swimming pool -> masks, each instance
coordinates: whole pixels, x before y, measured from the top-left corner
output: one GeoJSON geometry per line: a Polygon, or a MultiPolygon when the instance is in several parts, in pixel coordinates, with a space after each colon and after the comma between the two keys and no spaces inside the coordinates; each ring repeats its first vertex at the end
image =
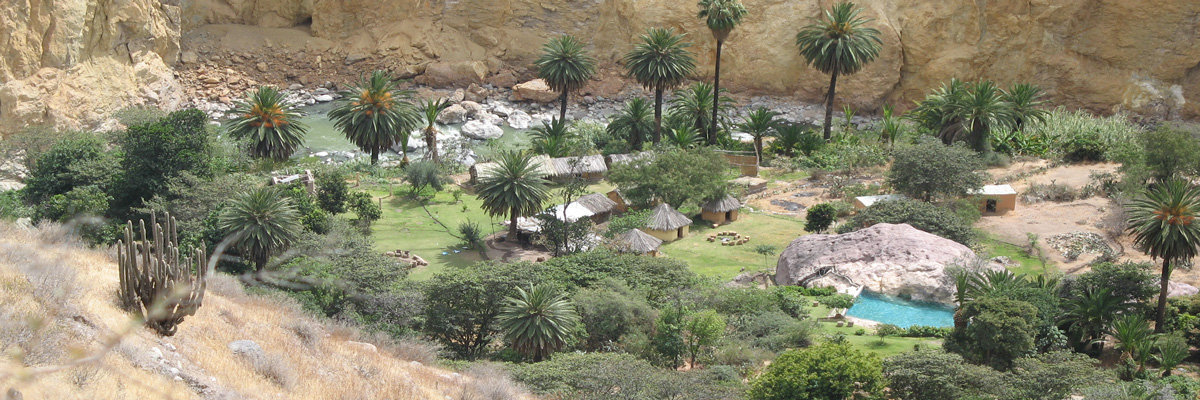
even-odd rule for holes
{"type": "Polygon", "coordinates": [[[953,309],[948,306],[932,303],[908,301],[867,291],[863,291],[845,315],[890,324],[905,328],[916,325],[940,327],[948,327],[953,326],[953,309]]]}

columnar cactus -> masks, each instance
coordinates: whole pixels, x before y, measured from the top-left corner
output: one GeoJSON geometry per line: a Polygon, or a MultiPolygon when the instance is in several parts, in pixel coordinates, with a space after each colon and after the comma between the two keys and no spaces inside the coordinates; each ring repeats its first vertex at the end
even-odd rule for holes
{"type": "Polygon", "coordinates": [[[120,275],[120,298],[123,306],[139,315],[149,327],[164,336],[172,336],[186,316],[193,315],[201,305],[206,287],[206,259],[204,248],[194,248],[181,259],[175,220],[169,214],[165,214],[165,227],[157,223],[156,216],[151,214],[151,236],[147,236],[145,220],[139,220],[140,239],[135,241],[132,221],[127,222],[123,240],[118,241],[118,260],[120,275]]]}

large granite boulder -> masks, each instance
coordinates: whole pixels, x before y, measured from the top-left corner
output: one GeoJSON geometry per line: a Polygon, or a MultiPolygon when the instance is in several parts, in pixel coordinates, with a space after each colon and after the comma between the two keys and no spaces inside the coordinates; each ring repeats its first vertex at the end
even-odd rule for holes
{"type": "MultiPolygon", "coordinates": [[[[832,286],[843,292],[855,291],[860,287],[879,293],[925,301],[952,303],[955,290],[954,278],[947,272],[947,267],[973,265],[977,255],[969,248],[959,243],[917,229],[907,224],[889,224],[881,223],[858,231],[837,235],[816,234],[803,236],[790,243],[780,256],[774,279],[777,285],[801,285],[811,287],[832,286]]],[[[975,268],[1002,269],[998,264],[989,263],[975,268]]]]}
{"type": "Polygon", "coordinates": [[[472,139],[483,140],[497,139],[503,136],[504,133],[501,127],[478,120],[472,120],[464,124],[461,128],[461,134],[464,136],[472,139]]]}
{"type": "Polygon", "coordinates": [[[535,79],[530,81],[519,84],[512,87],[512,99],[516,101],[527,101],[539,103],[549,103],[559,100],[560,94],[552,90],[548,84],[543,79],[535,79]]]}

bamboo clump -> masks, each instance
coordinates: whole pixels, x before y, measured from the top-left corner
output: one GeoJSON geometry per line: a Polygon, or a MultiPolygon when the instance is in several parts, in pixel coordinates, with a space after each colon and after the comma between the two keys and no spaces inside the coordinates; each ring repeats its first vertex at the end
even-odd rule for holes
{"type": "Polygon", "coordinates": [[[192,248],[189,255],[179,250],[176,221],[169,213],[164,215],[165,226],[160,225],[152,213],[150,221],[150,236],[147,236],[146,220],[139,220],[139,240],[134,241],[134,227],[132,221],[128,221],[124,231],[124,239],[117,242],[120,279],[120,298],[123,307],[139,316],[147,326],[164,336],[172,336],[185,317],[194,315],[202,303],[206,286],[206,260],[204,247],[192,248]]]}

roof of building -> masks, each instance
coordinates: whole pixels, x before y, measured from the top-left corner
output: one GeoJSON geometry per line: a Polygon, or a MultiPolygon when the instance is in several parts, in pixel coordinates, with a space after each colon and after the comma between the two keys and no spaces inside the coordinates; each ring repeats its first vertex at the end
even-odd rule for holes
{"type": "Polygon", "coordinates": [[[1017,193],[1011,186],[1007,184],[1001,185],[986,185],[979,189],[972,192],[973,194],[984,195],[1016,195],[1017,193]]]}
{"type": "Polygon", "coordinates": [[[603,194],[593,193],[578,198],[575,202],[598,214],[612,211],[618,204],[603,194]]]}
{"type": "Polygon", "coordinates": [[[554,158],[549,161],[554,172],[551,176],[562,176],[587,173],[602,173],[607,172],[608,168],[602,155],[592,155],[591,156],[571,157],[554,158]]]}
{"type": "Polygon", "coordinates": [[[619,252],[625,252],[643,254],[657,250],[663,242],[662,240],[646,233],[638,229],[631,229],[619,235],[614,239],[614,243],[619,252]]]}
{"type": "Polygon", "coordinates": [[[691,224],[691,219],[674,209],[668,203],[660,203],[652,212],[647,222],[646,228],[661,231],[668,231],[677,229],[691,224]]]}
{"type": "Polygon", "coordinates": [[[649,152],[638,152],[640,153],[618,154],[612,154],[607,156],[608,160],[612,165],[616,165],[630,162],[651,157],[653,153],[649,152]]]}
{"type": "Polygon", "coordinates": [[[889,200],[899,200],[907,198],[907,197],[901,194],[887,194],[885,195],[861,196],[854,198],[859,202],[865,207],[869,207],[874,204],[880,201],[889,200]]]}
{"type": "Polygon", "coordinates": [[[741,202],[737,199],[730,195],[726,195],[725,197],[710,201],[702,205],[702,209],[706,211],[721,213],[735,210],[741,207],[741,202]]]}
{"type": "MultiPolygon", "coordinates": [[[[552,159],[545,155],[538,155],[532,158],[532,163],[537,165],[537,171],[541,173],[543,177],[548,177],[555,176],[555,172],[552,159]]],[[[499,164],[494,162],[475,163],[471,168],[474,172],[476,177],[482,177],[492,172],[498,168],[499,164]]]]}

